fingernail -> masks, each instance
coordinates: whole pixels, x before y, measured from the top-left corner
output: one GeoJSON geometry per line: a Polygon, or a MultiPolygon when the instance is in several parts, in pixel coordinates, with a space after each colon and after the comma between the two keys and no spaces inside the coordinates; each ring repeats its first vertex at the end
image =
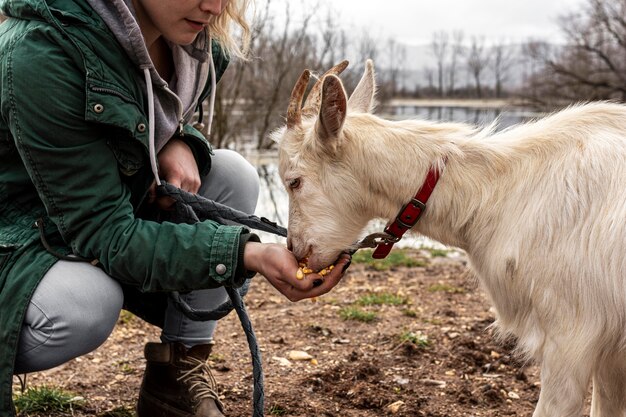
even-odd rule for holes
{"type": "Polygon", "coordinates": [[[342,270],[342,273],[344,273],[348,268],[351,264],[351,260],[349,260],[344,266],[342,270]]]}
{"type": "Polygon", "coordinates": [[[313,281],[313,287],[318,287],[323,284],[323,280],[321,279],[317,279],[313,281]]]}

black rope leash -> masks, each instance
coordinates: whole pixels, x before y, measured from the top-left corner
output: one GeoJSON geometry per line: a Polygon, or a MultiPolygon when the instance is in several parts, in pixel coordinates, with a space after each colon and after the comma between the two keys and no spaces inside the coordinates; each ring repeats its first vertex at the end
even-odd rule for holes
{"type": "MultiPolygon", "coordinates": [[[[212,220],[222,224],[237,224],[275,234],[284,237],[288,236],[286,229],[267,219],[247,214],[201,196],[189,193],[164,182],[156,190],[157,196],[169,196],[176,200],[173,211],[166,213],[168,221],[179,223],[187,223],[191,224],[205,220],[212,220]]],[[[234,309],[238,316],[247,339],[251,355],[253,370],[253,417],[264,417],[264,382],[261,355],[255,334],[244,303],[243,299],[249,288],[250,280],[246,280],[245,284],[237,289],[226,287],[230,300],[210,311],[198,310],[191,307],[183,300],[178,292],[170,292],[170,298],[177,309],[194,321],[220,320],[234,309]]]]}

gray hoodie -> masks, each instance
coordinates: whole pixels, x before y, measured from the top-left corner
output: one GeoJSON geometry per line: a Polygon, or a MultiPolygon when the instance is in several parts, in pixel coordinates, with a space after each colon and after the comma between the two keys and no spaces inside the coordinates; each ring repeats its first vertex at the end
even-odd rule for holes
{"type": "Polygon", "coordinates": [[[173,55],[175,73],[169,83],[158,74],[150,57],[143,37],[135,16],[135,12],[131,0],[86,0],[102,18],[131,59],[144,74],[149,104],[153,103],[154,107],[149,110],[151,142],[151,162],[156,181],[160,184],[157,171],[156,155],[184,123],[189,123],[193,115],[198,99],[210,73],[212,82],[212,96],[209,111],[209,124],[213,116],[212,112],[215,90],[215,71],[211,54],[210,39],[206,30],[199,34],[191,45],[183,46],[168,43],[173,55]]]}

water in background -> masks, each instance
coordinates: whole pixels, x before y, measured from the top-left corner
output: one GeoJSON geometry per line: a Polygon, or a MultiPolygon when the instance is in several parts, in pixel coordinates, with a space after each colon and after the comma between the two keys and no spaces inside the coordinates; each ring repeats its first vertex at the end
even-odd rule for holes
{"type": "MultiPolygon", "coordinates": [[[[493,120],[498,120],[497,131],[539,116],[538,114],[525,109],[487,109],[463,107],[405,107],[392,108],[392,113],[383,117],[390,119],[425,119],[439,121],[446,121],[463,122],[481,126],[492,124],[493,120]]],[[[257,169],[261,182],[261,186],[258,206],[255,214],[269,219],[287,228],[288,216],[288,197],[278,175],[278,159],[276,151],[246,151],[244,155],[257,169]]],[[[442,245],[421,236],[406,236],[396,245],[400,247],[430,247],[441,248],[442,245]]],[[[383,230],[386,220],[377,220],[370,222],[363,235],[383,230]]],[[[268,233],[258,232],[263,242],[270,242],[285,243],[285,239],[268,233]]]]}

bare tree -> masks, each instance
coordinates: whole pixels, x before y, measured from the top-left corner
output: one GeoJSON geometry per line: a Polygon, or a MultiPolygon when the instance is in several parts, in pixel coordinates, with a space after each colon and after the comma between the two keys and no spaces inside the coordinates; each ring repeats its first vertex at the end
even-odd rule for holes
{"type": "MultiPolygon", "coordinates": [[[[370,58],[375,62],[379,62],[380,50],[379,43],[379,39],[375,38],[372,34],[364,29],[356,38],[348,39],[348,45],[352,51],[356,51],[354,59],[354,65],[351,65],[351,70],[343,73],[342,78],[345,87],[348,92],[352,91],[356,86],[360,77],[364,70],[365,61],[370,58]]],[[[379,89],[379,94],[377,98],[381,101],[386,101],[390,96],[390,92],[383,87],[379,89]]],[[[377,70],[381,76],[379,78],[381,84],[386,83],[386,79],[383,75],[383,66],[379,64],[377,70]]],[[[381,58],[380,62],[382,64],[383,60],[381,58]]]]}
{"type": "Polygon", "coordinates": [[[383,70],[384,77],[379,77],[382,81],[382,89],[391,97],[395,97],[402,88],[400,77],[401,79],[402,70],[406,63],[406,48],[402,45],[398,43],[393,39],[389,39],[386,44],[386,47],[384,53],[385,58],[384,61],[386,65],[383,70]]]}
{"type": "Polygon", "coordinates": [[[425,92],[429,95],[433,92],[435,91],[434,78],[435,77],[434,73],[434,69],[430,67],[427,67],[423,69],[424,77],[426,79],[427,83],[427,92],[425,92]]]}
{"type": "Polygon", "coordinates": [[[339,25],[335,17],[336,15],[329,9],[324,20],[317,25],[320,35],[320,39],[321,41],[318,54],[319,56],[316,65],[317,68],[329,68],[346,57],[340,56],[341,51],[340,47],[345,39],[343,31],[337,29],[339,25]]]}
{"type": "MultiPolygon", "coordinates": [[[[287,103],[291,88],[302,70],[318,62],[316,45],[310,33],[310,24],[315,15],[321,9],[313,8],[300,15],[295,13],[290,9],[294,2],[284,2],[284,20],[280,26],[275,21],[275,11],[272,15],[268,6],[254,29],[252,47],[254,58],[247,62],[238,62],[227,72],[218,91],[218,99],[216,105],[216,118],[219,116],[219,126],[216,119],[212,140],[215,147],[234,147],[242,137],[253,138],[257,149],[267,148],[273,145],[267,138],[270,131],[280,125],[287,103]]],[[[306,8],[299,7],[300,12],[306,8]]]]}
{"type": "MultiPolygon", "coordinates": [[[[587,0],[586,4],[577,12],[564,15],[560,20],[560,26],[565,35],[567,43],[555,52],[554,48],[528,48],[532,58],[543,63],[530,79],[533,89],[541,94],[549,92],[554,99],[563,101],[582,100],[615,99],[626,101],[626,0],[587,0]]],[[[534,96],[539,101],[545,101],[545,97],[534,96]]]]}
{"type": "Polygon", "coordinates": [[[555,62],[550,63],[556,72],[564,77],[592,87],[596,95],[603,98],[613,98],[618,97],[626,101],[626,0],[589,0],[588,4],[582,15],[571,14],[562,19],[561,27],[565,32],[572,45],[565,53],[584,57],[590,68],[573,70],[555,62]]]}
{"type": "Polygon", "coordinates": [[[448,33],[443,31],[438,31],[433,34],[431,44],[431,49],[434,56],[435,56],[437,68],[438,92],[440,97],[444,97],[444,69],[445,61],[447,53],[449,38],[448,33]]]}
{"type": "MultiPolygon", "coordinates": [[[[292,87],[302,71],[306,68],[322,72],[347,56],[347,51],[351,51],[351,56],[356,55],[356,65],[341,76],[347,90],[352,90],[360,78],[365,60],[369,58],[376,60],[380,55],[381,41],[367,33],[351,40],[340,28],[333,12],[322,7],[300,6],[294,0],[268,0],[258,12],[253,28],[251,49],[253,56],[249,61],[234,61],[224,76],[217,91],[211,142],[217,148],[240,148],[250,146],[260,149],[270,148],[274,145],[268,138],[270,132],[282,124],[292,87]],[[285,14],[277,13],[277,3],[285,14]]],[[[378,66],[383,93],[378,99],[383,102],[393,93],[404,62],[405,53],[402,46],[392,41],[386,41],[389,47],[385,52],[388,56],[378,66]]]]}
{"type": "Polygon", "coordinates": [[[470,48],[467,57],[467,67],[473,79],[475,88],[475,93],[478,98],[482,98],[483,94],[481,80],[483,73],[489,62],[489,58],[485,46],[485,41],[483,37],[479,37],[473,36],[471,42],[470,48]]]}
{"type": "Polygon", "coordinates": [[[492,59],[494,79],[494,90],[496,98],[501,98],[503,94],[503,84],[507,79],[511,68],[514,63],[515,55],[514,50],[511,45],[508,44],[501,40],[492,47],[492,59]]]}
{"type": "Polygon", "coordinates": [[[538,40],[530,40],[522,46],[523,66],[523,88],[518,93],[519,96],[530,101],[534,101],[537,106],[545,107],[546,103],[536,100],[541,97],[548,97],[544,94],[539,94],[539,87],[541,83],[538,81],[542,74],[547,72],[542,57],[549,53],[551,47],[547,42],[538,40]]]}
{"type": "MultiPolygon", "coordinates": [[[[211,134],[210,140],[213,146],[217,148],[236,146],[240,137],[250,133],[245,127],[241,117],[237,117],[237,114],[242,112],[249,100],[245,96],[249,87],[250,73],[254,72],[252,67],[254,60],[254,56],[252,62],[238,61],[233,62],[223,77],[217,90],[212,128],[212,132],[207,132],[208,124],[201,131],[206,135],[211,134]]],[[[259,9],[251,28],[251,48],[254,53],[258,44],[263,42],[263,35],[273,25],[270,10],[272,0],[267,0],[263,9],[259,9]]]]}
{"type": "Polygon", "coordinates": [[[450,63],[448,69],[448,89],[449,95],[453,95],[456,87],[456,82],[458,66],[458,62],[464,52],[464,48],[463,44],[464,40],[464,33],[461,31],[454,31],[452,34],[452,38],[450,59],[450,63]]]}
{"type": "Polygon", "coordinates": [[[271,70],[264,73],[270,77],[266,81],[265,86],[258,84],[256,92],[255,109],[262,109],[261,123],[257,135],[257,143],[259,148],[267,147],[265,140],[272,126],[272,118],[283,112],[286,107],[284,99],[288,97],[291,86],[295,81],[298,72],[305,68],[307,63],[306,55],[311,53],[311,45],[307,30],[313,14],[305,15],[298,30],[294,32],[290,30],[291,18],[289,12],[289,3],[287,3],[287,22],[282,33],[279,38],[265,44],[268,58],[263,62],[270,65],[271,70]],[[262,93],[259,97],[258,93],[262,93]]]}

